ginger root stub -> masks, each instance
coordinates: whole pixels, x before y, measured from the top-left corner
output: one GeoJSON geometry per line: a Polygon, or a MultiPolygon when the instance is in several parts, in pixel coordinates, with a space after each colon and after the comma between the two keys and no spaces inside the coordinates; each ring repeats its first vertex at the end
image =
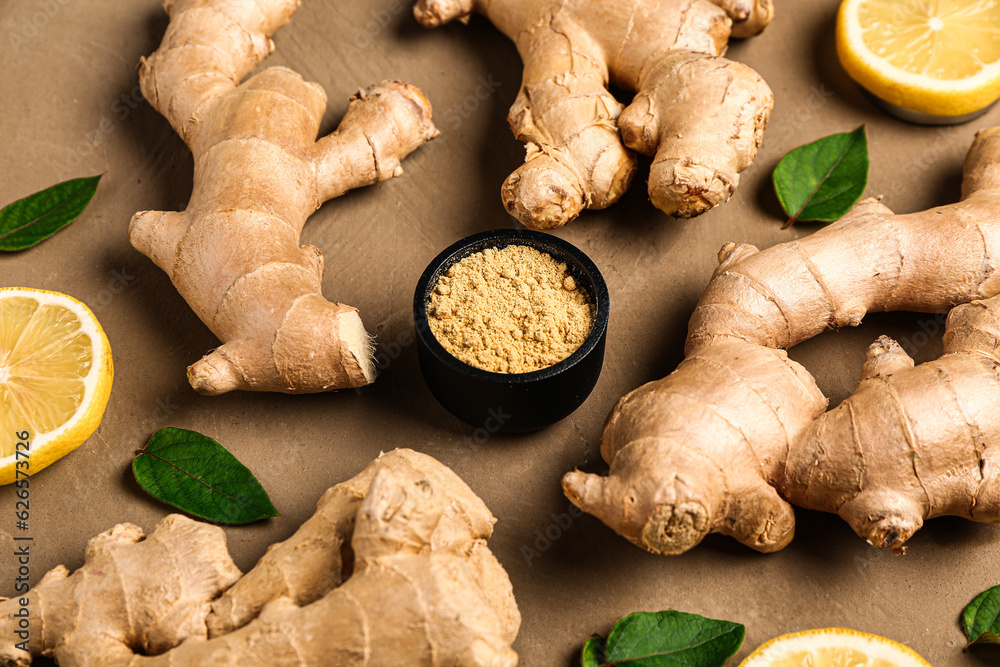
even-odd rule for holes
{"type": "Polygon", "coordinates": [[[500,248],[489,248],[464,258],[453,265],[440,277],[431,294],[428,310],[428,320],[432,333],[447,351],[461,361],[486,371],[501,373],[527,373],[551,366],[568,357],[585,342],[593,326],[593,307],[590,297],[569,272],[565,264],[534,248],[522,245],[510,245],[500,248]]]}

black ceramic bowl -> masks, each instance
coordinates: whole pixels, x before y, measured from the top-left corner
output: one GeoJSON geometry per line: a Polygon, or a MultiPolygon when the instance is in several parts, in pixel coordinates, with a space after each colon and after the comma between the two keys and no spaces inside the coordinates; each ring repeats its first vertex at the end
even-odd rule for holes
{"type": "Polygon", "coordinates": [[[556,237],[543,233],[520,229],[503,229],[474,234],[452,245],[435,258],[420,277],[414,297],[414,315],[420,367],[428,387],[439,402],[455,416],[490,433],[502,432],[513,433],[537,430],[561,420],[582,404],[594,387],[602,369],[609,310],[609,294],[604,279],[592,261],[576,247],[556,237]],[[593,327],[586,341],[572,355],[552,366],[530,373],[510,374],[488,372],[464,363],[448,353],[430,330],[427,313],[430,292],[436,285],[440,276],[457,262],[470,255],[491,247],[500,248],[509,245],[525,245],[546,253],[567,265],[567,270],[586,291],[595,307],[593,327]]]}

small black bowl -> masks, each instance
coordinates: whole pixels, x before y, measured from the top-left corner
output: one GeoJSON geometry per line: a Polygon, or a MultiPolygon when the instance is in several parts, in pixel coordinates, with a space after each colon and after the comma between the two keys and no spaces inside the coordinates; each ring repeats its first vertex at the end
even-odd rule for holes
{"type": "Polygon", "coordinates": [[[563,419],[581,405],[595,386],[602,368],[610,303],[609,293],[603,277],[592,261],[578,248],[556,237],[543,233],[520,229],[501,229],[474,234],[459,241],[446,249],[431,262],[418,281],[414,299],[414,316],[420,368],[432,395],[453,415],[490,433],[514,433],[538,430],[563,419]],[[569,357],[549,367],[528,373],[508,374],[485,371],[464,363],[448,353],[430,330],[427,314],[429,295],[443,273],[463,258],[488,248],[501,248],[510,245],[525,245],[548,254],[567,265],[567,270],[586,291],[595,307],[593,327],[586,341],[569,357]]]}

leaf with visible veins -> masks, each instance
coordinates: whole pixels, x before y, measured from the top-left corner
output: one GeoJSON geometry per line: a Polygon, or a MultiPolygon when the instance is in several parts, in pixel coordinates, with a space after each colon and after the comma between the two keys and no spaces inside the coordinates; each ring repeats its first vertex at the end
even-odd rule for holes
{"type": "Polygon", "coordinates": [[[720,667],[739,650],[745,636],[745,626],[733,622],[710,619],[698,615],[669,610],[654,613],[640,612],[625,617],[616,624],[606,640],[597,637],[589,639],[585,644],[581,658],[583,667],[720,667]]]}
{"type": "Polygon", "coordinates": [[[773,173],[774,186],[781,205],[789,218],[784,229],[800,220],[832,222],[846,214],[862,196],[867,185],[869,159],[865,126],[861,125],[855,132],[834,134],[793,150],[780,161],[773,173]]]}
{"type": "Polygon", "coordinates": [[[250,471],[215,440],[196,432],[177,428],[167,427],[156,432],[150,439],[145,448],[137,452],[132,465],[134,476],[142,488],[154,497],[196,517],[223,524],[242,524],[279,515],[262,486],[250,471]]]}
{"type": "Polygon", "coordinates": [[[965,632],[969,640],[969,645],[978,644],[1000,644],[1000,586],[995,586],[979,594],[963,611],[962,619],[965,632]]]}
{"type": "Polygon", "coordinates": [[[98,176],[69,180],[14,202],[0,210],[0,251],[17,251],[31,247],[48,238],[75,220],[84,210],[94,195],[101,176],[98,176]]]}

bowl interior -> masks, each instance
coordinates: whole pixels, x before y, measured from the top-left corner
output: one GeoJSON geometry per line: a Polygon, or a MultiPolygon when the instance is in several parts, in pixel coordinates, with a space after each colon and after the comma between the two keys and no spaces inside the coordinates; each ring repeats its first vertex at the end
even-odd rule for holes
{"type": "Polygon", "coordinates": [[[433,260],[419,280],[415,296],[414,313],[417,332],[424,340],[430,351],[443,362],[466,374],[484,380],[507,384],[530,382],[550,377],[573,366],[588,355],[602,338],[608,322],[610,300],[606,284],[600,272],[590,259],[576,247],[558,238],[544,233],[518,229],[503,229],[479,233],[465,238],[446,249],[433,260]],[[558,261],[566,264],[568,272],[587,293],[594,308],[594,322],[588,338],[572,355],[553,365],[533,372],[516,374],[496,373],[479,369],[457,359],[445,349],[430,330],[427,315],[430,291],[436,286],[440,276],[456,263],[471,255],[489,248],[502,248],[511,245],[524,245],[549,254],[558,261]]]}

